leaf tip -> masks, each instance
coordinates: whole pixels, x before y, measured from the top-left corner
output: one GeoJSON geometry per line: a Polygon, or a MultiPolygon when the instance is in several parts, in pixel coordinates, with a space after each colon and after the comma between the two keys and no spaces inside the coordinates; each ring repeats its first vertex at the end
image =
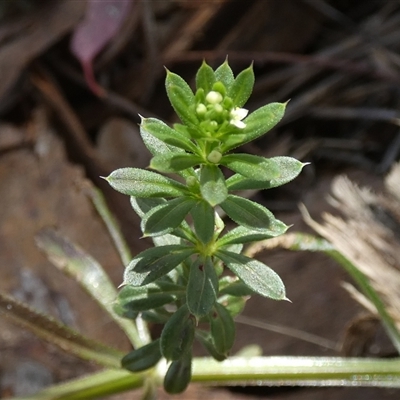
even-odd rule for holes
{"type": "Polygon", "coordinates": [[[283,301],[288,301],[289,303],[293,303],[292,302],[290,299],[285,296],[285,297],[282,298],[283,301]]]}

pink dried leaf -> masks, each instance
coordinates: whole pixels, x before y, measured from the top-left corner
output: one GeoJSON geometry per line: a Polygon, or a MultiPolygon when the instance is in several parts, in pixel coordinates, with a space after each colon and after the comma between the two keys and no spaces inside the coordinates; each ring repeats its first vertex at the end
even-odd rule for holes
{"type": "Polygon", "coordinates": [[[128,14],[134,0],[120,0],[116,1],[108,0],[89,0],[85,17],[81,23],[76,28],[72,37],[70,47],[72,52],[81,63],[84,73],[86,81],[91,90],[99,96],[104,95],[104,90],[95,80],[93,69],[93,60],[119,31],[128,14]]]}

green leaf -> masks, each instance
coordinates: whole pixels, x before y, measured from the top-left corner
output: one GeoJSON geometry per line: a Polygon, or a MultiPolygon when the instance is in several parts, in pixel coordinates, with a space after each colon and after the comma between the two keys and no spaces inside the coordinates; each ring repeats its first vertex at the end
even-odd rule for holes
{"type": "Polygon", "coordinates": [[[276,219],[272,213],[264,207],[259,204],[247,199],[232,195],[228,195],[227,199],[219,205],[233,221],[240,225],[253,230],[273,230],[270,228],[276,225],[276,219]]]}
{"type": "Polygon", "coordinates": [[[196,205],[196,200],[186,197],[179,197],[162,204],[152,209],[143,216],[141,227],[145,236],[160,236],[171,232],[180,225],[189,212],[196,205]]]}
{"type": "Polygon", "coordinates": [[[225,60],[225,62],[219,67],[215,70],[215,75],[216,81],[219,81],[223,83],[226,89],[228,94],[229,94],[231,87],[233,84],[235,79],[232,71],[229,65],[227,60],[225,60]]]}
{"type": "Polygon", "coordinates": [[[227,166],[230,169],[248,178],[258,181],[269,181],[278,178],[280,175],[279,165],[272,159],[268,159],[266,158],[248,154],[231,154],[222,157],[220,164],[227,166]]]}
{"type": "Polygon", "coordinates": [[[250,296],[255,293],[237,277],[228,275],[221,278],[219,282],[220,288],[219,295],[222,296],[228,295],[231,296],[235,296],[239,297],[250,296]]]}
{"type": "Polygon", "coordinates": [[[175,394],[182,393],[186,389],[189,384],[191,380],[192,370],[192,356],[189,352],[181,359],[177,361],[173,361],[169,367],[164,379],[163,385],[166,392],[170,394],[175,394]]]}
{"type": "Polygon", "coordinates": [[[196,338],[204,347],[213,358],[218,361],[222,361],[226,359],[227,357],[226,355],[218,353],[216,349],[210,333],[205,331],[199,330],[197,329],[195,333],[196,338]]]}
{"type": "Polygon", "coordinates": [[[201,167],[200,178],[200,190],[203,198],[213,207],[218,204],[222,203],[227,197],[228,193],[225,182],[225,179],[220,169],[215,165],[204,165],[201,167]]]}
{"type": "Polygon", "coordinates": [[[145,145],[152,155],[166,154],[184,152],[184,150],[178,147],[171,145],[167,144],[150,133],[140,125],[140,133],[143,141],[145,145]]]}
{"type": "MultiPolygon", "coordinates": [[[[183,220],[180,226],[172,231],[172,234],[166,234],[161,236],[153,237],[151,238],[156,246],[160,246],[172,244],[181,244],[181,237],[191,242],[195,242],[194,236],[188,224],[183,220]]],[[[148,212],[152,209],[156,207],[161,204],[165,204],[167,200],[160,198],[137,198],[132,196],[130,199],[132,207],[141,219],[148,212]]]]}
{"type": "Polygon", "coordinates": [[[137,197],[176,197],[181,196],[187,193],[185,186],[174,180],[163,176],[157,173],[137,168],[122,168],[114,171],[106,178],[105,178],[114,189],[124,194],[137,197]]]}
{"type": "Polygon", "coordinates": [[[142,286],[150,283],[167,274],[195,252],[195,250],[186,246],[178,245],[169,245],[165,246],[160,246],[146,250],[137,255],[131,262],[125,270],[123,284],[129,284],[135,286],[142,286]],[[140,272],[135,270],[138,263],[140,266],[140,272]]]}
{"type": "Polygon", "coordinates": [[[214,72],[212,68],[204,61],[203,62],[196,75],[196,86],[197,90],[201,88],[204,90],[205,94],[206,94],[212,90],[213,85],[216,81],[214,72]]]}
{"type": "Polygon", "coordinates": [[[186,298],[188,308],[192,314],[196,316],[198,319],[208,314],[212,308],[216,300],[218,288],[218,278],[212,261],[210,257],[203,258],[201,257],[190,266],[189,278],[187,286],[186,298]]]}
{"type": "Polygon", "coordinates": [[[225,307],[218,303],[215,303],[214,310],[210,316],[209,321],[210,319],[211,336],[216,349],[217,353],[227,356],[229,353],[234,343],[235,335],[235,325],[233,320],[229,312],[225,308],[225,307]]]}
{"type": "Polygon", "coordinates": [[[131,196],[130,199],[131,206],[140,218],[143,218],[144,215],[152,209],[162,204],[166,204],[166,200],[162,198],[143,198],[131,196]]]}
{"type": "Polygon", "coordinates": [[[250,297],[250,295],[241,297],[241,296],[224,295],[218,299],[218,302],[224,306],[231,316],[234,319],[237,315],[241,314],[245,307],[247,301],[250,297]]]}
{"type": "MultiPolygon", "coordinates": [[[[151,271],[158,268],[164,264],[168,264],[170,257],[174,257],[181,252],[193,248],[188,248],[188,246],[182,245],[168,245],[164,246],[154,247],[147,249],[138,254],[133,260],[138,260],[135,263],[135,272],[146,272],[151,271]]],[[[152,286],[149,287],[152,288],[152,286]]]]}
{"type": "Polygon", "coordinates": [[[170,153],[172,154],[161,154],[156,156],[152,158],[150,164],[150,168],[163,172],[169,173],[178,172],[190,168],[203,162],[203,158],[195,155],[186,153],[178,154],[170,153]]]}
{"type": "Polygon", "coordinates": [[[249,179],[240,174],[236,174],[226,180],[226,183],[229,190],[253,190],[274,188],[285,184],[291,181],[297,177],[307,163],[303,163],[291,157],[274,157],[269,159],[269,160],[274,162],[279,172],[278,176],[270,180],[262,181],[258,181],[254,179],[249,179]]]}
{"type": "MultiPolygon", "coordinates": [[[[193,142],[189,138],[178,131],[170,127],[163,122],[157,119],[153,118],[142,118],[140,129],[145,131],[165,143],[172,146],[191,152],[196,153],[197,148],[193,142]]],[[[170,148],[173,151],[174,150],[170,148]]]]}
{"type": "Polygon", "coordinates": [[[182,122],[187,125],[198,125],[198,120],[195,114],[195,98],[193,93],[191,89],[187,83],[179,76],[167,70],[166,85],[166,89],[168,97],[175,111],[182,122]]]}
{"type": "Polygon", "coordinates": [[[286,106],[286,103],[270,103],[260,108],[252,113],[243,121],[247,126],[240,133],[245,136],[245,140],[237,144],[227,144],[225,143],[221,145],[221,151],[224,153],[230,150],[240,144],[243,144],[254,140],[263,135],[273,128],[282,118],[284,114],[286,106]]]}
{"type": "Polygon", "coordinates": [[[191,351],[194,337],[195,327],[195,320],[191,315],[187,306],[183,305],[175,312],[165,325],[161,334],[160,346],[162,355],[168,360],[178,360],[191,351]]]}
{"type": "Polygon", "coordinates": [[[215,214],[214,210],[209,203],[203,200],[199,200],[196,205],[191,211],[192,216],[195,230],[197,236],[203,244],[209,243],[213,237],[215,232],[215,214]]]}
{"type": "Polygon", "coordinates": [[[141,347],[132,351],[122,358],[121,362],[121,366],[126,369],[132,372],[138,372],[146,370],[156,365],[160,360],[162,356],[160,349],[160,340],[158,339],[141,347]]]}
{"type": "Polygon", "coordinates": [[[243,226],[237,227],[230,231],[218,240],[217,245],[219,247],[233,244],[244,243],[249,243],[267,239],[279,236],[283,234],[288,230],[288,226],[276,219],[272,221],[268,229],[256,230],[247,228],[243,226]]]}
{"type": "MultiPolygon", "coordinates": [[[[161,154],[168,154],[172,153],[175,154],[184,152],[184,150],[178,147],[173,146],[165,143],[154,136],[141,127],[140,131],[142,139],[145,145],[154,157],[161,154]]],[[[195,174],[193,170],[189,169],[190,170],[184,170],[177,173],[185,178],[186,178],[195,174]]]]}
{"type": "Polygon", "coordinates": [[[253,291],[263,296],[276,300],[286,300],[285,289],[284,285],[280,277],[270,268],[264,264],[256,260],[250,258],[243,255],[223,250],[218,250],[216,256],[221,259],[232,272],[236,275],[253,291]]]}
{"type": "Polygon", "coordinates": [[[254,82],[254,76],[253,67],[251,66],[246,69],[242,71],[238,74],[229,91],[227,94],[232,98],[234,106],[238,107],[242,107],[246,103],[250,96],[253,90],[254,82]]]}
{"type": "MultiPolygon", "coordinates": [[[[139,287],[128,285],[122,288],[118,295],[117,301],[120,306],[124,309],[134,313],[135,312],[143,311],[157,308],[171,302],[184,295],[184,292],[182,287],[172,283],[159,281],[159,282],[139,287]]],[[[140,273],[145,271],[136,271],[140,273]]]]}

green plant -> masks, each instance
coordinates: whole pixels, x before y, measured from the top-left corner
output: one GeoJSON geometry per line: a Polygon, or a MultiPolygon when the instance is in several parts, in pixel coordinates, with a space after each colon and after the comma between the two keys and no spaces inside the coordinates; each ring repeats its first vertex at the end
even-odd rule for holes
{"type": "Polygon", "coordinates": [[[165,391],[175,393],[183,391],[191,379],[192,345],[195,338],[201,342],[213,358],[219,361],[226,359],[235,339],[234,317],[241,312],[248,296],[254,293],[276,300],[285,300],[285,288],[279,276],[266,265],[242,254],[243,243],[275,237],[285,233],[288,227],[263,206],[233,193],[242,189],[267,189],[285,184],[297,176],[305,164],[290,157],[265,158],[253,155],[231,152],[234,148],[256,139],[274,127],[284,115],[285,104],[273,103],[260,108],[249,115],[243,107],[253,90],[254,78],[252,67],[245,69],[235,78],[227,62],[214,70],[204,62],[196,75],[196,93],[177,75],[167,70],[166,88],[169,99],[181,122],[171,127],[154,118],[142,118],[140,127],[143,140],[153,156],[149,167],[157,172],[133,168],[124,168],[115,171],[106,179],[113,188],[131,197],[132,207],[142,220],[141,227],[144,236],[152,238],[155,246],[136,255],[125,270],[123,287],[118,296],[116,310],[122,317],[135,318],[140,314],[144,320],[164,324],[160,338],[130,353],[122,359],[122,365],[129,370],[136,372],[152,367],[163,357],[170,363],[164,382],[165,391]],[[225,212],[238,226],[227,232],[218,210],[225,212]],[[182,179],[176,180],[159,173],[174,173],[182,179]],[[233,172],[229,179],[225,178],[222,167],[233,172]],[[226,266],[235,276],[223,274],[226,266]]]}
{"type": "Polygon", "coordinates": [[[106,368],[94,374],[48,388],[24,399],[38,400],[63,399],[74,400],[96,398],[143,386],[145,398],[151,398],[156,387],[163,383],[169,393],[183,392],[190,380],[207,384],[350,386],[400,387],[400,358],[388,360],[333,357],[251,357],[242,355],[227,358],[235,337],[234,316],[240,313],[250,295],[257,294],[277,300],[286,300],[285,289],[280,277],[268,267],[249,256],[256,251],[254,245],[243,252],[242,245],[262,240],[262,244],[281,245],[291,250],[324,252],[338,261],[355,280],[366,297],[374,304],[394,345],[400,350],[400,333],[379,295],[362,272],[326,240],[299,233],[282,236],[288,227],[262,206],[232,193],[246,189],[268,189],[287,183],[300,173],[305,164],[288,157],[265,158],[230,152],[234,148],[259,137],[272,128],[283,116],[285,104],[273,103],[260,108],[247,117],[243,107],[252,90],[254,79],[252,68],[245,69],[235,79],[226,61],[215,72],[204,62],[196,77],[196,93],[177,75],[167,72],[167,93],[182,123],[171,128],[157,119],[142,119],[141,134],[146,145],[153,155],[150,167],[157,172],[132,168],[117,170],[105,179],[116,189],[130,196],[133,208],[141,218],[143,235],[152,238],[155,246],[132,258],[121,234],[99,191],[92,189],[87,191],[110,233],[126,267],[123,288],[118,293],[99,263],[66,238],[51,229],[44,229],[36,238],[38,244],[55,266],[74,279],[93,297],[124,331],[135,349],[127,355],[84,336],[0,291],[0,313],[46,340],[83,359],[93,361],[106,368]],[[195,339],[201,342],[212,357],[192,358],[192,344],[195,339]],[[146,322],[155,322],[165,324],[161,336],[152,342],[146,322]],[[222,211],[239,226],[227,231],[221,216],[222,211]],[[158,172],[175,173],[176,179],[164,176],[158,172]],[[234,275],[225,273],[229,269],[234,275]]]}

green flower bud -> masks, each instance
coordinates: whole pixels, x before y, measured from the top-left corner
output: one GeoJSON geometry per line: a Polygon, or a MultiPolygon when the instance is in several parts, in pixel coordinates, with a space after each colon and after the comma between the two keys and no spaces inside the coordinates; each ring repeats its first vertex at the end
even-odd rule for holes
{"type": "Polygon", "coordinates": [[[212,150],[207,157],[207,160],[212,163],[217,164],[221,160],[222,156],[222,154],[217,150],[212,150]]]}
{"type": "Polygon", "coordinates": [[[194,176],[189,176],[186,180],[186,185],[189,187],[195,187],[197,185],[198,181],[194,176]]]}
{"type": "Polygon", "coordinates": [[[225,96],[226,94],[226,89],[223,83],[219,81],[215,83],[214,83],[213,87],[213,91],[219,92],[222,96],[225,96]]]}
{"type": "Polygon", "coordinates": [[[207,109],[205,105],[203,103],[199,103],[196,108],[196,112],[198,116],[205,116],[206,112],[207,114],[207,109]]]}
{"type": "Polygon", "coordinates": [[[214,107],[214,111],[218,113],[222,113],[224,110],[224,108],[220,105],[222,104],[215,104],[214,107]]]}

